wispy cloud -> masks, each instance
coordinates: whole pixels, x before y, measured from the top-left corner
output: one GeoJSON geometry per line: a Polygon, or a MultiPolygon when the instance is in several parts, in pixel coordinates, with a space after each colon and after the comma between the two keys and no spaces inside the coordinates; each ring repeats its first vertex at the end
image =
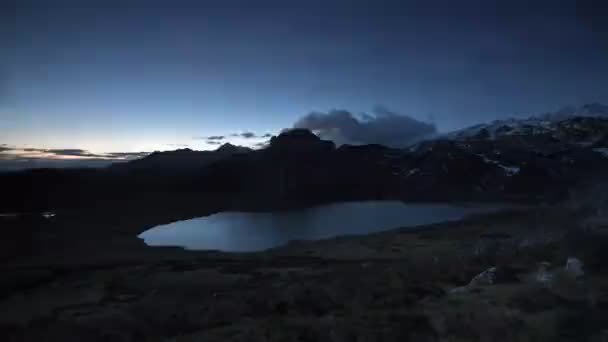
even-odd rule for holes
{"type": "Polygon", "coordinates": [[[92,153],[88,151],[81,149],[50,149],[43,152],[54,154],[52,155],[59,156],[71,156],[75,157],[94,158],[102,158],[106,157],[104,155],[92,153]]]}
{"type": "Polygon", "coordinates": [[[129,160],[142,158],[150,154],[150,152],[114,152],[105,154],[107,156],[111,158],[126,160],[129,160]]]}
{"type": "Polygon", "coordinates": [[[224,140],[226,137],[222,135],[216,135],[214,136],[196,136],[192,138],[195,140],[207,140],[211,141],[224,140]]]}
{"type": "Polygon", "coordinates": [[[211,136],[201,136],[193,137],[193,139],[198,140],[204,140],[206,144],[211,145],[218,145],[222,144],[225,139],[226,141],[226,136],[222,135],[215,135],[211,136]]]}
{"type": "Polygon", "coordinates": [[[254,148],[259,149],[265,148],[269,146],[270,142],[267,140],[268,141],[264,141],[256,143],[253,146],[254,148]]]}
{"type": "Polygon", "coordinates": [[[253,147],[259,147],[263,144],[265,144],[267,140],[273,136],[271,133],[267,133],[261,134],[249,131],[245,131],[243,132],[237,132],[231,133],[224,135],[200,136],[193,137],[193,139],[198,140],[203,140],[206,144],[215,146],[223,144],[228,142],[239,145],[245,145],[253,147]],[[261,142],[257,140],[265,140],[261,142]]]}
{"type": "Polygon", "coordinates": [[[122,152],[100,153],[95,153],[82,149],[53,149],[31,148],[22,148],[5,145],[0,145],[0,160],[22,161],[37,160],[97,160],[118,161],[122,161],[140,158],[150,154],[147,152],[122,152]]]}
{"type": "Polygon", "coordinates": [[[255,138],[256,136],[256,134],[252,132],[244,132],[240,134],[240,137],[247,139],[255,138]]]}
{"type": "Polygon", "coordinates": [[[15,154],[30,155],[34,157],[39,154],[59,156],[90,157],[102,157],[102,155],[98,155],[82,149],[52,149],[30,148],[15,148],[17,147],[6,150],[11,151],[15,154]]]}
{"type": "Polygon", "coordinates": [[[150,152],[126,152],[94,153],[81,149],[55,149],[29,148],[22,148],[6,145],[0,145],[0,171],[11,171],[36,168],[58,168],[81,167],[102,167],[107,166],[113,163],[129,161],[147,156],[150,152]]]}
{"type": "Polygon", "coordinates": [[[232,137],[237,137],[247,139],[255,139],[268,138],[272,136],[273,135],[269,133],[263,134],[258,134],[253,132],[247,131],[243,132],[230,134],[229,136],[232,137]]]}

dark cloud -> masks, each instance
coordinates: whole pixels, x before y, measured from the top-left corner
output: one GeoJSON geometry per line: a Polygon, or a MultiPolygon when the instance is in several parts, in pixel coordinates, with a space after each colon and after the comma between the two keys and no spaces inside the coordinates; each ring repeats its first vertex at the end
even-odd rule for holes
{"type": "Polygon", "coordinates": [[[28,169],[34,168],[49,167],[65,168],[68,167],[101,167],[109,165],[116,162],[123,162],[148,156],[149,152],[130,152],[94,153],[81,149],[52,149],[30,148],[22,148],[5,145],[0,145],[0,171],[28,169]]]}
{"type": "Polygon", "coordinates": [[[46,150],[33,148],[23,149],[8,147],[0,149],[0,158],[0,172],[7,171],[14,171],[26,169],[43,168],[58,168],[81,167],[100,167],[108,165],[117,160],[108,159],[92,158],[62,159],[55,157],[49,157],[49,153],[41,152],[46,150]]]}
{"type": "Polygon", "coordinates": [[[150,152],[115,152],[111,153],[107,153],[106,156],[111,158],[122,159],[126,159],[128,160],[142,158],[150,154],[150,152]]]}
{"type": "Polygon", "coordinates": [[[365,113],[357,115],[345,110],[332,110],[326,113],[320,112],[313,112],[301,118],[294,124],[294,128],[307,128],[314,132],[322,138],[331,140],[339,144],[380,144],[395,147],[404,147],[417,141],[433,136],[437,132],[434,124],[422,122],[410,117],[392,112],[379,106],[371,114],[365,113]]]}
{"type": "Polygon", "coordinates": [[[105,167],[120,161],[107,159],[75,159],[69,160],[47,159],[33,158],[29,159],[25,158],[13,159],[4,159],[0,158],[0,172],[15,171],[40,168],[96,168],[105,167]]]}
{"type": "Polygon", "coordinates": [[[213,140],[209,141],[207,141],[207,144],[214,145],[219,145],[224,144],[221,141],[213,140]]]}
{"type": "Polygon", "coordinates": [[[262,134],[258,134],[253,132],[247,131],[240,133],[233,133],[228,136],[233,137],[238,137],[246,139],[257,139],[268,138],[272,136],[270,133],[262,134]]]}
{"type": "Polygon", "coordinates": [[[89,158],[110,159],[125,159],[142,157],[150,153],[147,152],[125,152],[103,153],[93,153],[89,151],[81,149],[51,149],[29,148],[25,148],[21,149],[17,148],[13,148],[12,151],[21,151],[31,153],[43,153],[47,155],[50,154],[57,157],[66,156],[89,158]]]}
{"type": "Polygon", "coordinates": [[[224,140],[226,137],[222,135],[218,135],[214,136],[201,136],[193,137],[193,139],[198,140],[216,141],[220,140],[224,140]]]}
{"type": "Polygon", "coordinates": [[[105,157],[105,155],[95,154],[85,150],[81,149],[50,149],[48,150],[43,150],[40,152],[44,152],[53,154],[57,156],[64,156],[87,157],[91,157],[95,158],[96,157],[101,158],[105,157]]]}
{"type": "Polygon", "coordinates": [[[253,147],[259,149],[265,148],[269,146],[269,141],[262,141],[264,142],[259,142],[254,144],[253,147]]]}
{"type": "Polygon", "coordinates": [[[103,157],[103,155],[98,155],[82,149],[52,149],[30,148],[14,148],[11,150],[17,151],[21,151],[31,153],[40,153],[51,154],[57,156],[66,156],[87,157],[103,157]]]}
{"type": "Polygon", "coordinates": [[[216,145],[218,141],[228,140],[228,138],[256,139],[264,139],[272,137],[272,134],[268,133],[264,134],[258,134],[254,132],[248,131],[243,132],[232,133],[225,135],[207,136],[203,136],[195,137],[192,139],[201,140],[206,140],[206,144],[216,145]]]}

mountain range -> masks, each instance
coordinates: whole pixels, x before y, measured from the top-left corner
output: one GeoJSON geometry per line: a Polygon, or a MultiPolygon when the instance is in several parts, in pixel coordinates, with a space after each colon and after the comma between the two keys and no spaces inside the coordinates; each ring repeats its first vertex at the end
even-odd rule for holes
{"type": "Polygon", "coordinates": [[[608,169],[608,105],[590,104],[523,119],[500,120],[463,129],[401,149],[377,145],[337,145],[321,139],[307,129],[288,130],[272,138],[266,149],[256,150],[226,144],[214,151],[195,151],[188,149],[153,153],[140,159],[99,169],[41,169],[0,174],[7,195],[0,199],[0,210],[7,211],[55,210],[111,206],[128,206],[146,202],[158,206],[194,206],[193,201],[211,202],[220,209],[255,209],[299,206],[331,201],[373,199],[397,199],[413,201],[479,200],[506,201],[549,201],[566,198],[570,190],[578,184],[602,177],[608,169]]]}

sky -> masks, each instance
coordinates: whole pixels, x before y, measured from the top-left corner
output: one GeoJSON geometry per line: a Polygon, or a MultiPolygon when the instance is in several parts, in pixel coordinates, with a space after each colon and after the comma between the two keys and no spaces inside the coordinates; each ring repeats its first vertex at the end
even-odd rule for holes
{"type": "Polygon", "coordinates": [[[499,118],[523,116],[551,111],[566,105],[608,101],[608,3],[600,0],[477,1],[469,0],[322,0],[295,1],[241,0],[165,0],[9,0],[0,6],[0,145],[23,154],[40,150],[59,158],[74,158],[76,149],[93,154],[90,158],[108,157],[107,153],[125,153],[182,148],[211,149],[221,141],[252,146],[283,129],[299,125],[312,117],[346,112],[357,120],[404,116],[403,122],[429,123],[440,133],[499,118]]]}

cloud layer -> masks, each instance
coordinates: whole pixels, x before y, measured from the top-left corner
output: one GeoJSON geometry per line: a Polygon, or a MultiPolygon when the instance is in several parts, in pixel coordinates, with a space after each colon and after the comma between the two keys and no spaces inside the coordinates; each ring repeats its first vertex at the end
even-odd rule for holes
{"type": "Polygon", "coordinates": [[[89,151],[81,149],[52,149],[30,148],[22,148],[5,145],[0,145],[0,171],[5,170],[16,170],[28,168],[51,167],[93,167],[106,166],[115,162],[123,162],[144,157],[150,153],[147,152],[124,152],[102,153],[93,153],[89,151]]]}
{"type": "MultiPolygon", "coordinates": [[[[273,135],[269,133],[262,134],[249,131],[243,131],[245,132],[232,133],[225,135],[201,136],[194,137],[193,139],[198,140],[204,140],[206,144],[211,145],[220,145],[237,140],[236,144],[239,144],[238,140],[247,140],[244,145],[249,145],[253,147],[257,147],[261,146],[259,142],[250,142],[257,140],[264,140],[264,142],[273,135]]],[[[240,142],[243,143],[243,141],[240,142]]]]}
{"type": "Polygon", "coordinates": [[[230,137],[238,137],[246,139],[257,139],[268,138],[272,136],[273,135],[269,133],[263,134],[258,134],[253,132],[245,131],[247,132],[236,133],[230,134],[230,137]]]}
{"type": "Polygon", "coordinates": [[[357,115],[345,110],[332,110],[328,112],[312,112],[301,118],[294,124],[294,128],[308,128],[324,139],[332,140],[337,144],[380,144],[393,147],[404,147],[426,138],[432,137],[437,131],[434,124],[422,122],[407,116],[398,114],[383,108],[377,108],[371,114],[365,113],[357,115]]]}
{"type": "Polygon", "coordinates": [[[148,155],[148,152],[124,152],[102,153],[94,153],[81,149],[52,149],[30,148],[25,148],[11,147],[7,145],[0,145],[0,160],[12,159],[35,159],[39,158],[50,159],[114,159],[127,160],[139,158],[148,155]]]}

